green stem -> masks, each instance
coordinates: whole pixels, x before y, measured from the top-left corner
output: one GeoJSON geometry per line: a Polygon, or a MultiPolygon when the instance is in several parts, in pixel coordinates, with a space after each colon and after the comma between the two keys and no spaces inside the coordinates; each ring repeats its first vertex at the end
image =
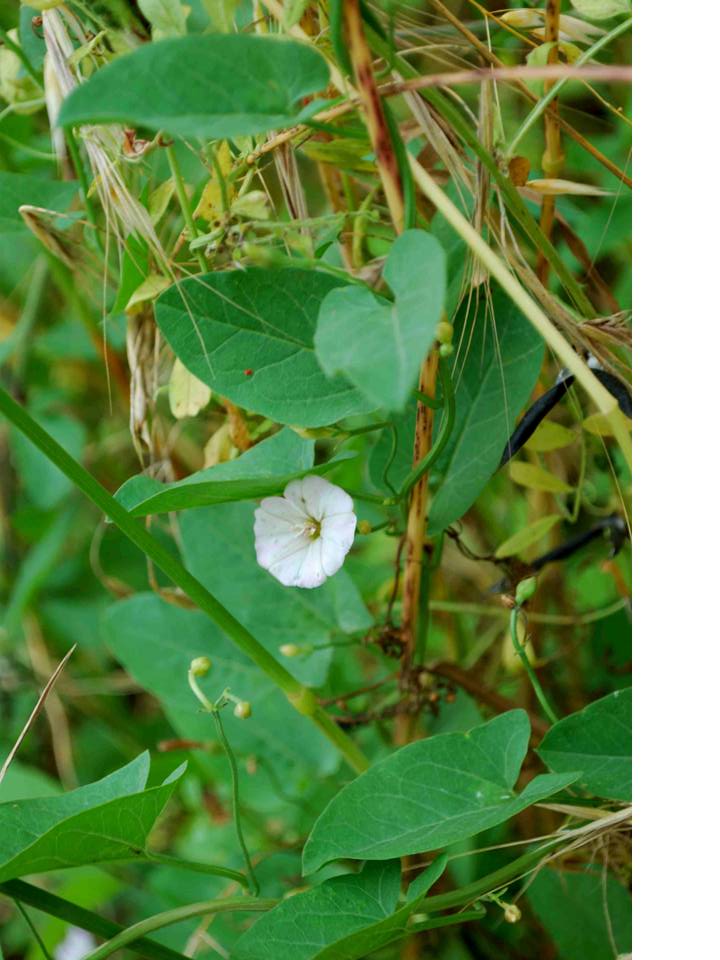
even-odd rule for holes
{"type": "MultiPolygon", "coordinates": [[[[173,145],[165,147],[169,165],[175,184],[175,189],[190,240],[196,240],[199,234],[192,213],[186,192],[184,183],[173,145]]],[[[206,274],[209,270],[207,261],[202,250],[196,249],[195,253],[202,272],[206,274]]]]}
{"type": "Polygon", "coordinates": [[[259,891],[259,886],[245,840],[240,817],[240,788],[236,757],[226,735],[218,709],[214,708],[211,714],[215,726],[217,735],[224,750],[230,767],[232,788],[232,808],[236,834],[242,850],[250,885],[250,892],[256,897],[259,891]]]}
{"type": "Polygon", "coordinates": [[[40,426],[4,389],[0,388],[0,412],[12,423],[41,451],[160,569],[233,640],[236,645],[281,689],[299,712],[309,717],[342,754],[351,766],[359,773],[368,767],[368,761],[344,731],[340,729],[316,702],[312,692],[291,675],[192,574],[105,490],[98,481],[40,426]]]}
{"type": "Polygon", "coordinates": [[[89,193],[90,188],[78,143],[72,128],[68,126],[64,130],[64,135],[73,164],[82,195],[87,218],[93,228],[94,242],[100,253],[104,255],[97,219],[94,208],[90,200],[89,193]]]}
{"type": "Polygon", "coordinates": [[[151,851],[146,849],[144,853],[146,859],[152,862],[167,866],[202,874],[220,876],[231,880],[241,885],[244,891],[248,889],[248,880],[243,873],[216,864],[187,860],[151,851]]]}
{"type": "MultiPolygon", "coordinates": [[[[564,85],[573,78],[571,73],[569,76],[558,80],[535,104],[524,120],[505,152],[507,157],[513,157],[517,152],[518,144],[532,126],[543,114],[548,105],[555,99],[564,85]]],[[[589,48],[573,63],[571,67],[579,67],[590,60],[602,49],[629,29],[633,20],[629,18],[610,31],[589,48]]]]}
{"type": "Polygon", "coordinates": [[[53,959],[43,941],[29,914],[23,905],[19,900],[15,899],[14,902],[17,909],[22,916],[26,923],[46,960],[53,960],[53,959]]]}
{"type": "Polygon", "coordinates": [[[545,858],[547,854],[559,844],[564,842],[564,838],[558,838],[529,852],[481,879],[454,891],[429,897],[422,901],[418,910],[426,912],[443,910],[463,905],[506,885],[522,876],[545,858]]]}
{"type": "MultiPolygon", "coordinates": [[[[608,617],[625,608],[627,604],[626,599],[623,598],[601,609],[575,615],[549,614],[531,612],[526,615],[529,621],[546,624],[571,626],[591,623],[608,617]]],[[[497,605],[437,600],[429,602],[431,611],[440,611],[454,613],[463,613],[480,616],[492,616],[504,618],[507,612],[506,608],[497,605]]]]}
{"type": "Polygon", "coordinates": [[[443,390],[443,398],[445,409],[444,419],[436,441],[426,455],[419,462],[406,478],[401,489],[399,498],[403,499],[412,489],[418,481],[435,463],[445,448],[451,436],[455,421],[455,396],[451,377],[447,369],[445,358],[441,357],[438,367],[439,375],[443,390]]]}
{"type": "Polygon", "coordinates": [[[521,607],[516,605],[511,611],[510,618],[510,632],[513,645],[527,673],[541,707],[552,724],[557,723],[559,718],[550,705],[546,697],[535,672],[530,662],[523,645],[520,643],[517,632],[517,620],[521,607]]]}
{"type": "MultiPolygon", "coordinates": [[[[0,894],[33,907],[49,915],[101,937],[110,938],[122,933],[123,929],[120,925],[54,894],[18,879],[0,882],[0,894]]],[[[185,960],[182,954],[142,936],[135,939],[129,947],[130,950],[150,960],[185,960]]]]}
{"type": "Polygon", "coordinates": [[[278,901],[246,898],[203,901],[162,912],[137,923],[117,934],[100,947],[85,956],[84,960],[103,960],[118,950],[136,942],[146,934],[195,917],[236,911],[261,912],[270,910],[278,901]]]}

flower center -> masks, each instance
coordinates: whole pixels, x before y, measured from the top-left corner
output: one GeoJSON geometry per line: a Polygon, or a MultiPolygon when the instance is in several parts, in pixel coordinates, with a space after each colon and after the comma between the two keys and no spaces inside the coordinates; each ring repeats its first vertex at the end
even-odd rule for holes
{"type": "Polygon", "coordinates": [[[321,531],[321,522],[310,517],[304,528],[306,536],[312,541],[313,541],[319,538],[321,531]]]}

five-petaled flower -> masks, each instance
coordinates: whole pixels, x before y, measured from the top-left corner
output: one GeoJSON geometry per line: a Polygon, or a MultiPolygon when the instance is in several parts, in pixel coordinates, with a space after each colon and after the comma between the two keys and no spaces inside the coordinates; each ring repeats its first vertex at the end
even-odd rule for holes
{"type": "Polygon", "coordinates": [[[290,481],[281,497],[264,498],[255,513],[255,547],[258,564],[284,585],[308,588],[318,587],[339,570],[353,542],[357,520],[351,497],[339,487],[318,476],[311,475],[299,480],[290,481]]]}

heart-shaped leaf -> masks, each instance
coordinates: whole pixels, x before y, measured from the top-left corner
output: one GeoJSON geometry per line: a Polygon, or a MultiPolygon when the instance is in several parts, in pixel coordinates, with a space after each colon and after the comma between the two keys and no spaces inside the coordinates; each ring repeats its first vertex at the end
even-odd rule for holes
{"type": "Polygon", "coordinates": [[[318,108],[319,100],[303,108],[298,106],[302,98],[325,88],[330,75],[322,56],[309,45],[269,35],[234,34],[178,37],[144,45],[103,67],[75,89],[63,103],[59,118],[61,125],[100,124],[117,122],[144,127],[182,137],[217,138],[256,134],[295,124],[318,108]]]}
{"type": "Polygon", "coordinates": [[[292,269],[269,270],[254,268],[243,271],[218,272],[187,279],[165,292],[156,303],[157,324],[186,367],[203,382],[244,409],[249,409],[280,422],[311,427],[327,425],[348,416],[369,411],[374,407],[356,388],[341,378],[329,379],[319,366],[312,343],[322,299],[341,282],[319,271],[292,269]]]}
{"type": "Polygon", "coordinates": [[[431,234],[418,230],[409,230],[394,242],[385,265],[384,278],[395,294],[395,301],[391,303],[356,285],[337,288],[329,292],[321,306],[315,338],[315,344],[320,364],[329,376],[343,375],[376,405],[396,411],[401,411],[417,381],[421,364],[433,340],[434,333],[443,311],[446,283],[445,253],[439,242],[431,234]]]}
{"type": "Polygon", "coordinates": [[[437,849],[466,838],[506,820],[532,804],[564,788],[576,779],[577,774],[535,777],[518,796],[512,793],[527,747],[531,730],[526,712],[514,709],[466,733],[442,734],[412,743],[390,755],[348,784],[331,801],[316,822],[302,854],[304,873],[311,873],[329,861],[340,858],[380,860],[437,849]]]}

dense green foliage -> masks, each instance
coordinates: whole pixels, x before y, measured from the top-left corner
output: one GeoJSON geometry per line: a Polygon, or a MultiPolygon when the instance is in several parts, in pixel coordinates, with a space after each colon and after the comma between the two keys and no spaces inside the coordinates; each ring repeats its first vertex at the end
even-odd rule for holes
{"type": "Polygon", "coordinates": [[[630,0],[576,0],[507,7],[496,2],[245,0],[0,0],[0,959],[126,955],[276,960],[535,958],[610,960],[630,952],[631,697],[630,678],[630,136],[628,75],[630,0]]]}

